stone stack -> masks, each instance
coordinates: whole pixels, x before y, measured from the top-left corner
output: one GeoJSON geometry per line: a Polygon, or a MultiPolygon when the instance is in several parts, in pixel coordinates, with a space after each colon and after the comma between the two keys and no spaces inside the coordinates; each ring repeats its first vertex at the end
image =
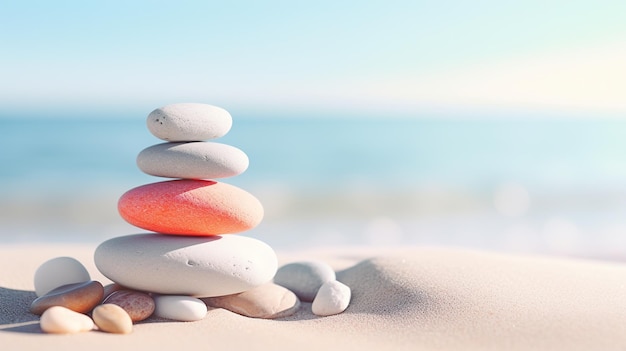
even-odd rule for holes
{"type": "MultiPolygon", "coordinates": [[[[260,240],[233,234],[244,232],[257,226],[263,218],[263,206],[253,195],[237,187],[214,180],[239,175],[247,169],[250,160],[244,152],[232,146],[209,141],[224,136],[232,127],[232,118],[228,112],[218,107],[202,104],[184,103],[169,105],[155,110],[147,117],[147,126],[151,133],[166,142],[145,148],[137,157],[137,165],[145,173],[156,176],[176,179],[142,185],[123,194],[118,203],[119,213],[127,222],[151,232],[114,238],[99,245],[95,253],[95,264],[102,274],[124,288],[154,293],[156,308],[155,314],[168,318],[184,320],[195,320],[203,317],[202,312],[178,317],[176,303],[189,304],[189,299],[230,295],[251,291],[270,283],[277,270],[277,257],[272,248],[260,240]]],[[[299,303],[294,295],[291,306],[277,308],[277,313],[295,309],[299,303]]],[[[280,286],[283,290],[279,294],[294,294],[280,286]]]]}
{"type": "Polygon", "coordinates": [[[148,147],[138,154],[137,163],[140,169],[150,175],[176,179],[142,185],[123,194],[118,203],[119,213],[126,221],[150,232],[118,237],[103,242],[95,250],[94,261],[100,272],[115,283],[106,286],[94,281],[81,263],[71,257],[58,257],[44,262],[35,273],[34,282],[36,298],[30,305],[30,312],[41,316],[40,327],[46,333],[75,333],[97,329],[108,333],[129,334],[134,324],[152,316],[181,321],[197,321],[207,316],[207,306],[226,309],[239,314],[256,318],[279,318],[289,316],[298,310],[302,301],[311,302],[311,310],[315,315],[326,316],[343,312],[348,306],[351,296],[350,288],[337,281],[333,269],[322,262],[296,262],[277,269],[277,256],[270,246],[258,240],[236,234],[255,228],[263,219],[263,207],[255,197],[242,189],[214,180],[239,175],[247,169],[249,160],[244,152],[232,146],[208,141],[225,135],[232,127],[232,118],[227,111],[210,105],[185,103],[169,105],[155,110],[148,116],[147,125],[152,134],[166,142],[148,147]]]}

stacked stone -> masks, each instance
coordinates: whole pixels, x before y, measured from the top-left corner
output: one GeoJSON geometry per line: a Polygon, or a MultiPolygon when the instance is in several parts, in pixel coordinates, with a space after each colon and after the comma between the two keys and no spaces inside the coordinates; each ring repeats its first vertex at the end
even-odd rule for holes
{"type": "Polygon", "coordinates": [[[106,286],[94,281],[81,263],[71,257],[59,257],[46,261],[37,269],[34,279],[36,298],[31,304],[30,311],[41,316],[40,325],[43,331],[50,333],[73,333],[97,329],[101,331],[126,334],[133,330],[133,324],[152,316],[183,321],[195,321],[206,317],[207,305],[256,318],[276,318],[289,316],[299,309],[300,301],[311,302],[312,313],[322,317],[343,312],[348,306],[351,294],[350,288],[337,281],[333,269],[322,262],[295,262],[277,269],[277,257],[272,248],[259,240],[232,234],[244,232],[257,226],[263,218],[263,207],[255,197],[242,189],[213,179],[237,176],[247,169],[249,160],[244,152],[232,146],[208,141],[225,135],[233,124],[229,113],[221,108],[202,104],[174,104],[157,109],[148,116],[148,130],[166,142],[151,146],[138,153],[137,162],[140,169],[150,175],[176,179],[143,185],[125,192],[118,202],[119,213],[127,222],[151,232],[113,238],[99,245],[93,258],[99,271],[115,283],[106,286]]]}
{"type": "Polygon", "coordinates": [[[156,176],[176,179],[147,184],[130,190],[122,195],[118,203],[119,213],[128,223],[152,232],[113,238],[99,245],[95,253],[95,264],[102,274],[124,288],[154,293],[157,316],[181,320],[194,320],[203,318],[206,313],[206,302],[196,299],[238,294],[246,292],[262,299],[267,293],[284,297],[282,305],[268,307],[273,312],[249,313],[251,317],[274,318],[295,312],[300,303],[292,291],[270,283],[277,270],[277,256],[269,245],[256,239],[233,234],[247,231],[257,226],[263,218],[263,206],[254,196],[240,188],[214,180],[239,175],[247,169],[250,160],[244,152],[232,146],[209,141],[224,136],[232,127],[232,118],[228,112],[218,107],[202,104],[185,103],[169,105],[155,110],[147,117],[147,126],[151,133],[166,142],[145,148],[137,157],[137,165],[145,173],[156,176]],[[197,315],[179,317],[177,304],[189,304],[192,300],[200,306],[197,315]]]}

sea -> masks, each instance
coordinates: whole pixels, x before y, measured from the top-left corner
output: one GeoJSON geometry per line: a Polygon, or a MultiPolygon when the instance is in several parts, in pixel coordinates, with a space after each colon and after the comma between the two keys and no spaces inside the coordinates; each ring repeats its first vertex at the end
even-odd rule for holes
{"type": "MultiPolygon", "coordinates": [[[[539,254],[548,253],[583,257],[626,258],[626,119],[611,118],[463,117],[329,117],[319,118],[295,115],[287,117],[237,116],[228,135],[214,141],[238,147],[250,157],[250,167],[242,175],[220,180],[237,186],[255,195],[265,207],[265,218],[258,227],[242,234],[262,240],[279,250],[354,247],[392,247],[403,246],[448,247],[539,254]]],[[[141,173],[135,163],[136,156],[143,148],[162,142],[150,134],[145,125],[145,116],[87,116],[79,118],[4,115],[0,119],[0,244],[59,243],[97,243],[115,236],[145,232],[124,222],[117,212],[117,200],[124,192],[139,185],[166,180],[141,173]]]]}

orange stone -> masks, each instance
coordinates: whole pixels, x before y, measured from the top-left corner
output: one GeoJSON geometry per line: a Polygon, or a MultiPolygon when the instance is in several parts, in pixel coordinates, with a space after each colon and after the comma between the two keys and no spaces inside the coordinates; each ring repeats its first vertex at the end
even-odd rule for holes
{"type": "Polygon", "coordinates": [[[123,194],[118,203],[118,210],[121,216],[132,225],[151,231],[167,234],[205,236],[217,235],[241,232],[254,228],[261,222],[264,212],[261,203],[251,194],[237,187],[224,183],[208,180],[179,179],[148,184],[134,188],[123,194]]]}

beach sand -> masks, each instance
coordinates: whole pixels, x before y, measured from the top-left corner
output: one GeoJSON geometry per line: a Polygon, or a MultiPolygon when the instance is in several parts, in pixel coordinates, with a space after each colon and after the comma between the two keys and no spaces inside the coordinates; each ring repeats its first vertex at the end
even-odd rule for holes
{"type": "Polygon", "coordinates": [[[514,255],[444,248],[364,249],[337,249],[279,253],[281,263],[309,259],[324,259],[338,270],[338,279],[352,288],[352,302],[344,313],[326,318],[312,315],[310,303],[304,303],[299,312],[290,317],[278,320],[264,320],[245,317],[220,309],[210,309],[205,319],[197,322],[176,322],[153,318],[136,325],[131,335],[114,335],[96,331],[71,335],[44,335],[39,328],[38,317],[29,313],[27,309],[34,298],[33,277],[36,268],[46,260],[59,256],[71,256],[82,262],[97,281],[110,282],[96,270],[93,260],[94,245],[5,245],[0,247],[0,343],[2,350],[118,350],[135,349],[160,350],[232,350],[423,350],[626,350],[626,265],[590,260],[514,255]]]}

